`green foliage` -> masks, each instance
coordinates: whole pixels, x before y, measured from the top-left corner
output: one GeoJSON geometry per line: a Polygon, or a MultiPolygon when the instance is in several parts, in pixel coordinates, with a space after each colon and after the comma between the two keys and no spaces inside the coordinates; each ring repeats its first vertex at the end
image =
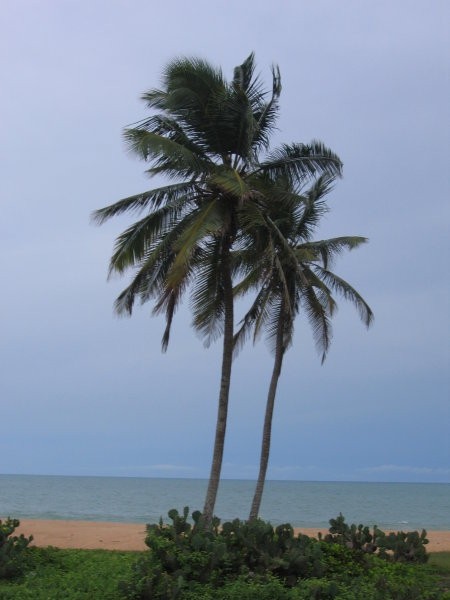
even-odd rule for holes
{"type": "Polygon", "coordinates": [[[370,557],[370,569],[357,577],[348,577],[346,573],[336,574],[332,578],[312,579],[301,581],[289,599],[302,600],[441,600],[440,592],[433,577],[422,567],[407,565],[388,563],[376,557],[370,557]]]}
{"type": "Polygon", "coordinates": [[[448,600],[447,596],[443,596],[433,576],[422,566],[388,563],[376,557],[370,557],[371,568],[357,576],[349,577],[347,572],[337,573],[331,577],[300,579],[294,587],[287,587],[278,579],[268,575],[263,579],[242,577],[218,587],[208,584],[195,583],[170,595],[158,595],[149,591],[149,595],[131,595],[127,598],[168,598],[180,600],[444,600],[448,600]]]}
{"type": "Polygon", "coordinates": [[[330,533],[323,537],[318,537],[328,543],[336,543],[361,553],[377,553],[379,557],[395,562],[416,563],[424,563],[428,561],[425,545],[429,543],[424,529],[420,534],[416,531],[410,532],[391,532],[387,534],[374,525],[372,533],[368,527],[361,524],[357,526],[355,524],[349,525],[345,522],[345,519],[341,513],[337,518],[330,520],[330,533]]]}
{"type": "Polygon", "coordinates": [[[321,542],[321,549],[324,556],[324,562],[326,565],[326,570],[327,576],[331,577],[336,576],[341,577],[344,572],[348,578],[355,578],[364,574],[369,567],[368,559],[368,555],[357,552],[341,544],[326,542],[321,542]]]}
{"type": "Polygon", "coordinates": [[[355,524],[349,525],[345,522],[345,517],[341,514],[335,519],[330,519],[330,524],[329,533],[323,538],[325,542],[343,545],[350,549],[371,553],[375,552],[377,547],[375,541],[377,533],[376,527],[371,535],[369,527],[361,525],[356,526],[355,524]]]}
{"type": "Polygon", "coordinates": [[[446,584],[441,576],[438,586],[434,569],[438,568],[442,577],[449,572],[448,556],[438,556],[431,566],[386,561],[376,555],[352,550],[341,544],[310,540],[314,549],[321,552],[320,568],[311,567],[307,576],[298,578],[294,585],[275,573],[245,569],[239,574],[233,572],[237,563],[217,563],[214,570],[209,573],[217,579],[208,580],[209,561],[203,548],[208,547],[219,554],[220,542],[226,547],[222,557],[244,555],[247,562],[276,564],[283,555],[283,549],[295,549],[296,538],[302,548],[310,548],[307,536],[295,537],[289,524],[275,528],[261,521],[252,526],[236,521],[222,526],[217,518],[210,532],[200,530],[200,513],[194,513],[192,524],[188,520],[188,512],[186,508],[182,514],[171,510],[172,523],[166,526],[161,524],[149,527],[148,540],[158,548],[157,539],[167,560],[171,557],[183,558],[181,576],[188,567],[192,567],[192,574],[202,574],[202,581],[185,578],[184,584],[173,572],[165,572],[151,552],[122,552],[99,550],[62,550],[54,548],[28,548],[27,573],[17,580],[0,580],[0,600],[119,600],[128,599],[177,600],[450,600],[446,584]],[[155,587],[155,574],[157,567],[159,583],[155,587]],[[189,554],[186,538],[190,539],[191,558],[189,554]],[[117,585],[118,580],[128,580],[128,584],[117,585]]]}
{"type": "Polygon", "coordinates": [[[226,584],[219,589],[215,589],[210,586],[200,586],[182,595],[183,600],[289,600],[296,597],[292,595],[292,589],[286,588],[279,580],[272,578],[267,578],[266,582],[251,581],[240,579],[226,584]]]}
{"type": "Polygon", "coordinates": [[[429,564],[438,569],[444,573],[450,574],[450,551],[442,551],[438,552],[433,552],[430,557],[429,564]]]}
{"type": "Polygon", "coordinates": [[[379,555],[385,557],[390,558],[396,562],[421,563],[425,563],[428,559],[428,555],[426,551],[425,545],[429,543],[426,537],[426,532],[424,528],[420,534],[416,531],[410,532],[392,532],[388,534],[380,532],[376,540],[379,547],[379,555]]]}
{"type": "Polygon", "coordinates": [[[193,526],[188,521],[189,511],[187,506],[181,515],[175,509],[169,512],[172,525],[148,525],[146,543],[152,552],[136,564],[133,581],[121,587],[127,598],[179,598],[198,584],[206,584],[218,589],[239,578],[250,581],[257,579],[263,581],[272,576],[288,587],[295,585],[299,578],[319,577],[324,574],[322,549],[318,541],[302,535],[296,537],[291,525],[281,525],[275,528],[261,520],[246,522],[237,520],[220,525],[220,519],[214,519],[212,528],[204,529],[199,511],[192,514],[193,526]]]}
{"type": "Polygon", "coordinates": [[[135,552],[123,552],[100,550],[64,550],[50,547],[46,548],[31,547],[29,551],[27,570],[25,575],[12,581],[0,581],[0,600],[120,600],[121,596],[118,590],[118,581],[131,576],[131,567],[139,553],[135,552]]]}
{"type": "Polygon", "coordinates": [[[436,579],[428,568],[422,565],[388,562],[376,556],[372,556],[370,563],[370,568],[366,574],[367,584],[373,588],[373,598],[376,600],[392,599],[399,600],[441,600],[440,590],[439,590],[436,579]]]}
{"type": "MultiPolygon", "coordinates": [[[[296,537],[289,523],[275,528],[269,523],[259,520],[244,522],[237,520],[221,524],[219,519],[214,519],[212,528],[203,528],[200,512],[194,512],[189,523],[189,510],[186,506],[181,514],[176,509],[168,512],[172,523],[166,526],[161,519],[159,525],[148,525],[146,543],[150,550],[134,566],[132,579],[121,584],[121,591],[128,600],[363,600],[438,600],[440,596],[435,577],[423,565],[405,564],[418,561],[405,560],[405,552],[384,551],[376,555],[377,546],[374,542],[382,538],[383,533],[375,527],[375,536],[364,526],[348,526],[342,516],[331,520],[330,534],[322,542],[300,534],[296,537]]],[[[408,540],[417,547],[417,538],[423,546],[424,537],[409,536],[408,540]]],[[[395,538],[397,544],[403,537],[395,538]]]]}
{"type": "Polygon", "coordinates": [[[19,536],[13,535],[16,528],[20,525],[20,521],[16,519],[12,519],[8,517],[4,522],[0,519],[0,579],[7,579],[15,577],[22,573],[26,565],[26,550],[29,544],[33,540],[31,535],[28,539],[22,534],[19,536]]]}
{"type": "Polygon", "coordinates": [[[442,600],[450,600],[450,552],[433,552],[430,556],[429,565],[433,572],[439,576],[439,582],[442,594],[442,600]]]}

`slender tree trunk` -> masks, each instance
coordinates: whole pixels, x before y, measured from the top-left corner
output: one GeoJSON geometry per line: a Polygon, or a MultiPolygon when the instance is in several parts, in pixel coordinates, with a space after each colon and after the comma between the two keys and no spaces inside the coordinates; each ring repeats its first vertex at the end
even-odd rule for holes
{"type": "Polygon", "coordinates": [[[231,241],[228,237],[225,244],[222,268],[224,303],[224,330],[222,364],[222,368],[216,428],[213,456],[208,487],[206,495],[202,518],[205,527],[209,527],[212,521],[220,479],[226,430],[233,350],[234,311],[232,281],[230,263],[230,253],[231,241]]]}
{"type": "Polygon", "coordinates": [[[252,503],[249,516],[249,520],[253,520],[258,517],[260,509],[268,464],[270,451],[273,412],[278,382],[281,371],[284,352],[284,342],[283,338],[284,328],[284,312],[282,311],[278,322],[277,331],[276,349],[272,374],[267,399],[261,448],[260,463],[259,474],[252,503]]]}

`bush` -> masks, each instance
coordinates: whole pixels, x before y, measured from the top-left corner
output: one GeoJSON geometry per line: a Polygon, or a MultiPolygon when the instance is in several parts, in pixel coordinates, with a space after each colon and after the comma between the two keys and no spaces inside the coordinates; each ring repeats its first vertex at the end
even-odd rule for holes
{"type": "Polygon", "coordinates": [[[345,519],[341,513],[336,519],[330,519],[329,533],[324,538],[320,534],[318,538],[328,543],[338,544],[360,553],[377,553],[381,558],[395,562],[414,563],[425,563],[428,559],[425,545],[429,543],[424,529],[420,535],[417,531],[409,532],[393,532],[386,534],[375,525],[371,534],[369,527],[355,524],[349,525],[345,522],[345,519]]]}
{"type": "Polygon", "coordinates": [[[382,531],[377,539],[377,543],[379,547],[379,555],[395,562],[416,563],[425,563],[428,559],[428,555],[426,551],[425,545],[429,543],[426,537],[426,531],[423,529],[420,535],[417,531],[409,532],[401,532],[385,534],[382,531]]]}
{"type": "Polygon", "coordinates": [[[220,519],[214,519],[212,529],[205,530],[202,526],[200,512],[192,513],[193,525],[188,522],[189,510],[186,506],[181,516],[175,509],[168,512],[173,524],[166,526],[162,521],[157,525],[148,525],[146,543],[151,552],[135,565],[133,581],[122,586],[122,590],[127,598],[140,599],[154,598],[167,599],[178,598],[197,584],[206,584],[218,589],[237,579],[248,581],[264,582],[274,576],[285,587],[295,586],[299,578],[320,577],[324,575],[323,554],[319,541],[301,535],[296,537],[291,525],[281,525],[275,528],[263,521],[242,522],[237,519],[220,527],[220,519]]]}
{"type": "Polygon", "coordinates": [[[33,537],[26,538],[22,533],[20,536],[13,536],[15,529],[20,525],[20,521],[16,519],[12,519],[8,517],[3,523],[0,519],[0,578],[8,579],[20,575],[25,567],[26,561],[26,556],[25,551],[33,537]]]}

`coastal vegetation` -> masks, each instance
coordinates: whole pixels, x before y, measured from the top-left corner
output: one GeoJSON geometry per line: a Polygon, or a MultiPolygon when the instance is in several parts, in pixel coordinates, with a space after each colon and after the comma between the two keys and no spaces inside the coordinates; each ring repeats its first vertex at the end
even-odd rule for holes
{"type": "Polygon", "coordinates": [[[32,536],[26,538],[23,534],[19,535],[15,535],[15,531],[21,522],[17,519],[12,519],[8,517],[5,521],[0,519],[0,578],[11,578],[21,574],[26,566],[26,550],[33,538],[32,536]]]}
{"type": "Polygon", "coordinates": [[[248,522],[235,521],[222,524],[215,518],[211,529],[199,528],[201,513],[194,513],[189,520],[189,512],[186,507],[181,514],[174,510],[168,512],[171,523],[148,525],[146,543],[150,550],[143,552],[125,552],[101,550],[64,550],[52,548],[23,547],[23,571],[8,579],[0,578],[0,599],[5,600],[178,600],[450,600],[450,553],[435,553],[427,564],[426,533],[410,532],[387,535],[378,529],[346,524],[342,515],[330,521],[330,534],[319,540],[303,535],[295,535],[289,523],[273,528],[269,523],[259,520],[248,522]]]}
{"type": "Polygon", "coordinates": [[[181,515],[175,509],[169,512],[170,524],[148,525],[146,542],[151,551],[137,562],[132,581],[122,584],[121,588],[128,600],[141,600],[181,598],[192,600],[196,598],[246,598],[347,599],[378,598],[403,600],[439,598],[436,582],[423,571],[414,570],[413,565],[423,565],[429,559],[424,548],[428,542],[425,531],[393,534],[387,535],[375,527],[371,533],[368,527],[347,524],[342,515],[330,520],[330,533],[323,538],[315,539],[301,534],[295,535],[292,526],[286,523],[275,528],[269,523],[258,519],[245,522],[237,520],[221,524],[219,519],[214,519],[212,529],[204,530],[199,511],[192,514],[193,525],[188,519],[190,510],[186,507],[181,515]]]}
{"type": "Polygon", "coordinates": [[[50,547],[44,548],[30,547],[27,552],[27,568],[21,577],[10,580],[0,580],[0,600],[118,600],[124,597],[118,590],[119,581],[131,578],[133,565],[140,553],[136,552],[125,552],[101,550],[69,550],[50,547]]]}

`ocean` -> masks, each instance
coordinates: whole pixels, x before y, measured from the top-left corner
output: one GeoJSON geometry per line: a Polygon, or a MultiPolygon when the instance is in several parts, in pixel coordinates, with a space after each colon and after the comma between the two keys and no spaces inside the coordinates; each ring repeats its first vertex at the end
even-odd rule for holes
{"type": "MultiPolygon", "coordinates": [[[[112,477],[0,475],[0,517],[43,519],[58,519],[150,523],[158,522],[161,516],[167,521],[167,513],[172,507],[180,510],[187,505],[192,511],[202,508],[207,481],[198,479],[112,477]]],[[[411,530],[425,528],[429,530],[450,530],[450,483],[388,483],[267,481],[260,516],[275,525],[288,522],[297,527],[327,528],[329,519],[335,517],[341,512],[349,523],[375,525],[387,529],[411,530]]],[[[222,521],[247,518],[255,482],[243,480],[222,480],[215,512],[222,521]]]]}

